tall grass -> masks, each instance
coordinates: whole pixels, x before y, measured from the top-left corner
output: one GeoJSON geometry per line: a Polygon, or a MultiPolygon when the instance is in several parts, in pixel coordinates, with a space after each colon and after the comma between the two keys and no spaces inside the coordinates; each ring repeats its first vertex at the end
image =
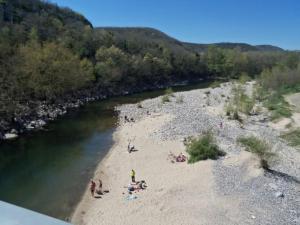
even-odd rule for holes
{"type": "Polygon", "coordinates": [[[245,92],[245,90],[242,85],[238,84],[233,87],[231,93],[232,93],[232,97],[230,101],[225,106],[226,115],[230,117],[228,118],[239,120],[241,120],[239,114],[239,112],[243,113],[248,115],[251,114],[253,108],[255,104],[255,98],[249,97],[245,92]]]}
{"type": "Polygon", "coordinates": [[[251,136],[247,137],[239,137],[237,141],[243,145],[246,149],[246,150],[255,154],[259,157],[261,166],[262,168],[267,169],[269,168],[269,162],[268,162],[274,154],[270,152],[270,147],[266,141],[260,139],[254,136],[251,136]]]}
{"type": "Polygon", "coordinates": [[[291,146],[294,146],[299,147],[300,145],[300,128],[298,128],[298,129],[290,131],[287,133],[283,135],[280,136],[285,139],[291,146]]]}
{"type": "Polygon", "coordinates": [[[165,94],[161,97],[161,100],[163,104],[167,102],[169,102],[172,100],[169,98],[174,97],[174,93],[172,88],[168,88],[165,90],[165,94]]]}
{"type": "Polygon", "coordinates": [[[274,120],[278,119],[282,117],[290,117],[292,114],[289,104],[284,100],[284,95],[297,92],[300,92],[300,64],[297,68],[291,69],[286,67],[278,66],[271,69],[264,70],[261,74],[258,80],[257,90],[257,98],[263,102],[265,107],[271,111],[271,119],[274,120]]]}

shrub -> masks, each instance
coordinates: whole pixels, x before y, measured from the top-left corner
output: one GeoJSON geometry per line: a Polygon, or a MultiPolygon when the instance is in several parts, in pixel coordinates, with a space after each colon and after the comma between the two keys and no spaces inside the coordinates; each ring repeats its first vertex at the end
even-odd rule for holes
{"type": "Polygon", "coordinates": [[[251,80],[251,79],[247,73],[243,72],[239,78],[239,82],[242,84],[244,84],[249,81],[251,80]]]}
{"type": "Polygon", "coordinates": [[[222,82],[220,81],[214,81],[214,82],[210,84],[211,89],[212,88],[215,88],[220,87],[222,82]]]}
{"type": "Polygon", "coordinates": [[[171,97],[174,97],[174,92],[172,88],[167,88],[165,91],[165,95],[167,95],[171,97]]]}
{"type": "Polygon", "coordinates": [[[232,120],[233,119],[240,120],[240,117],[238,116],[238,112],[241,112],[250,115],[255,104],[255,98],[252,98],[248,96],[245,92],[244,88],[240,85],[237,85],[232,88],[232,97],[229,103],[225,107],[226,115],[230,116],[232,120]]]}
{"type": "Polygon", "coordinates": [[[269,166],[268,162],[270,159],[274,154],[270,152],[270,147],[264,140],[260,140],[260,139],[254,136],[251,136],[247,137],[242,137],[238,138],[238,142],[242,144],[246,149],[246,151],[252,152],[258,156],[260,160],[260,164],[262,168],[267,169],[269,168],[269,166]]]}
{"type": "Polygon", "coordinates": [[[215,139],[212,133],[209,132],[205,133],[200,137],[195,139],[195,138],[190,139],[188,143],[186,144],[187,148],[186,152],[188,152],[190,156],[188,162],[189,163],[194,163],[201,160],[212,159],[216,159],[220,156],[224,156],[226,154],[222,151],[218,149],[220,148],[216,145],[215,139]]]}
{"type": "Polygon", "coordinates": [[[267,97],[267,98],[264,102],[264,106],[270,110],[271,112],[271,119],[274,120],[278,119],[282,117],[291,117],[292,115],[291,109],[289,108],[289,104],[285,101],[283,96],[281,94],[277,93],[272,93],[271,95],[267,97]]]}
{"type": "Polygon", "coordinates": [[[184,102],[183,98],[184,99],[182,95],[178,95],[180,96],[177,96],[176,101],[176,103],[183,103],[184,102]]]}
{"type": "Polygon", "coordinates": [[[163,95],[165,96],[162,96],[161,100],[163,104],[167,102],[170,102],[170,99],[168,95],[163,95]]]}

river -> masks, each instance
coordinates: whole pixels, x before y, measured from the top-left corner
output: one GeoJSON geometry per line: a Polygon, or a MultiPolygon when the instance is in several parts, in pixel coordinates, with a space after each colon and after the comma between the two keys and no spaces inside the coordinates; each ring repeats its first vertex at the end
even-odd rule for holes
{"type": "MultiPolygon", "coordinates": [[[[38,131],[30,133],[15,140],[6,142],[0,144],[0,199],[7,202],[64,220],[68,219],[85,190],[89,180],[92,176],[97,165],[106,154],[113,144],[112,135],[117,125],[117,114],[114,110],[115,106],[128,103],[135,103],[148,98],[156,97],[163,94],[162,90],[112,98],[106,100],[90,103],[79,109],[69,111],[66,115],[47,125],[43,131],[38,131]]],[[[193,85],[174,87],[174,91],[183,91],[207,87],[210,84],[205,82],[193,85]]]]}

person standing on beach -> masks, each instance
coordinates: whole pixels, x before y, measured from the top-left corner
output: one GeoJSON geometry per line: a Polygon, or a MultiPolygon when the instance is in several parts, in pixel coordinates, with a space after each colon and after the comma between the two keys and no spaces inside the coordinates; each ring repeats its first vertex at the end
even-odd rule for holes
{"type": "Polygon", "coordinates": [[[92,197],[94,197],[95,190],[96,186],[96,184],[92,179],[90,182],[90,189],[92,197]]]}
{"type": "Polygon", "coordinates": [[[135,172],[132,168],[131,173],[131,178],[133,183],[135,183],[135,172]]]}
{"type": "Polygon", "coordinates": [[[102,189],[102,182],[100,178],[99,181],[99,188],[96,190],[97,194],[102,195],[103,194],[102,189]]]}

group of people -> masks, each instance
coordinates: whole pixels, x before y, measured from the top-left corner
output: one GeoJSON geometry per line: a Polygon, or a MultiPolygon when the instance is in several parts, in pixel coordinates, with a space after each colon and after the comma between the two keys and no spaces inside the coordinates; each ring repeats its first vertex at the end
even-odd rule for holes
{"type": "Polygon", "coordinates": [[[90,180],[90,190],[92,197],[95,197],[95,193],[99,195],[103,195],[102,185],[102,181],[100,179],[98,180],[99,184],[97,189],[96,186],[96,182],[94,180],[90,180]]]}
{"type": "Polygon", "coordinates": [[[131,183],[129,184],[127,188],[128,188],[128,192],[130,195],[134,191],[144,190],[147,186],[146,182],[144,180],[140,181],[136,181],[135,177],[136,175],[135,169],[134,171],[132,168],[130,175],[131,179],[131,183]]]}
{"type": "Polygon", "coordinates": [[[187,158],[183,153],[178,154],[180,155],[175,155],[174,153],[170,152],[169,155],[169,159],[170,159],[172,163],[177,162],[184,162],[188,159],[187,158]]]}
{"type": "Polygon", "coordinates": [[[125,115],[124,117],[124,121],[127,122],[135,122],[134,118],[130,118],[125,115]]]}

